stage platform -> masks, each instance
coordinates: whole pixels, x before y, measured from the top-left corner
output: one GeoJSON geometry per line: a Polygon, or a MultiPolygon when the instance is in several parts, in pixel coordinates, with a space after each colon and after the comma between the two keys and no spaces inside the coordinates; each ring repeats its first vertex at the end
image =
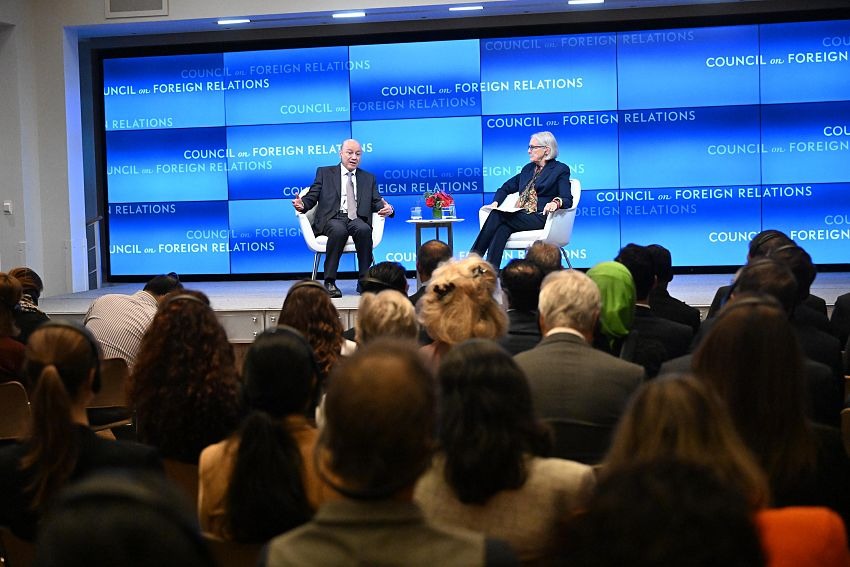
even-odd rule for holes
{"type": "MultiPolygon", "coordinates": [[[[266,328],[277,324],[277,318],[285,296],[296,280],[278,281],[186,282],[185,287],[199,290],[208,295],[212,306],[222,322],[232,342],[240,343],[251,342],[256,335],[266,328]]],[[[140,283],[125,284],[107,284],[100,289],[42,298],[39,306],[52,317],[81,320],[93,300],[102,295],[110,293],[133,294],[144,286],[140,283]]],[[[701,274],[697,275],[677,275],[669,286],[672,295],[706,312],[718,287],[729,284],[732,274],[701,274]]],[[[837,296],[850,291],[850,273],[846,272],[819,273],[811,292],[825,299],[830,310],[837,296]]],[[[332,300],[339,312],[344,328],[354,326],[359,299],[355,280],[339,280],[337,284],[343,292],[343,298],[332,300]]],[[[416,280],[409,280],[411,293],[416,289],[416,280]]]]}

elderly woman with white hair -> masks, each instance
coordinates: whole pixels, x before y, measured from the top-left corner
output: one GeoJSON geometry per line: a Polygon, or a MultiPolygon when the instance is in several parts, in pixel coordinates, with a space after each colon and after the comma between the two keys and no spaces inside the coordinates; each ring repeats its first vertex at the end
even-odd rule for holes
{"type": "Polygon", "coordinates": [[[500,267],[505,246],[512,233],[543,228],[545,224],[545,215],[560,209],[569,209],[572,205],[572,197],[570,185],[570,170],[569,166],[556,160],[558,156],[558,144],[551,132],[545,131],[532,134],[528,147],[529,163],[523,167],[519,173],[504,183],[494,196],[493,208],[471,248],[472,252],[486,258],[496,269],[500,267]],[[516,205],[520,210],[511,212],[494,209],[503,202],[508,194],[519,193],[516,205]]]}

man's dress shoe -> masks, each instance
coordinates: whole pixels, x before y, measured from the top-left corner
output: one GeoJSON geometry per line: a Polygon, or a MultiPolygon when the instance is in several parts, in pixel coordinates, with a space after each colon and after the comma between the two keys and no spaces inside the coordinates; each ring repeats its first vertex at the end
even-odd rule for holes
{"type": "Polygon", "coordinates": [[[324,282],[324,286],[328,292],[331,298],[341,298],[342,294],[341,290],[335,285],[335,282],[329,281],[324,282]]]}

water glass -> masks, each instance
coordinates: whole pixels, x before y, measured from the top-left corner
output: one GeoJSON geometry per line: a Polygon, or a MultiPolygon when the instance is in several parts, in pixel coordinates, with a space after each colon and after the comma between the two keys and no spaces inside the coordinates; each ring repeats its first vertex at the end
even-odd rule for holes
{"type": "Polygon", "coordinates": [[[455,205],[448,205],[443,207],[442,208],[442,215],[444,219],[452,219],[456,218],[455,205]]]}
{"type": "Polygon", "coordinates": [[[422,210],[420,206],[413,206],[415,207],[411,207],[410,216],[411,220],[421,220],[422,218],[422,210]]]}

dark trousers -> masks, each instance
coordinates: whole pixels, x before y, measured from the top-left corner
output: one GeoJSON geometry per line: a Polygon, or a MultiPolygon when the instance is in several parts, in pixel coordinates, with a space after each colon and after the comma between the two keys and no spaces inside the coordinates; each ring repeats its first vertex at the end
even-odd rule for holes
{"type": "Polygon", "coordinates": [[[538,213],[527,214],[523,211],[515,212],[507,212],[495,210],[490,213],[472,247],[470,251],[483,256],[487,253],[485,259],[489,262],[498,270],[500,267],[505,246],[512,233],[530,230],[537,230],[543,228],[545,224],[545,215],[538,213]]]}
{"type": "Polygon", "coordinates": [[[358,278],[363,279],[372,263],[372,234],[371,227],[361,217],[350,221],[345,213],[341,213],[327,222],[323,232],[328,238],[326,256],[324,266],[324,280],[336,280],[340,259],[349,236],[353,239],[356,249],[358,264],[358,278]]]}

